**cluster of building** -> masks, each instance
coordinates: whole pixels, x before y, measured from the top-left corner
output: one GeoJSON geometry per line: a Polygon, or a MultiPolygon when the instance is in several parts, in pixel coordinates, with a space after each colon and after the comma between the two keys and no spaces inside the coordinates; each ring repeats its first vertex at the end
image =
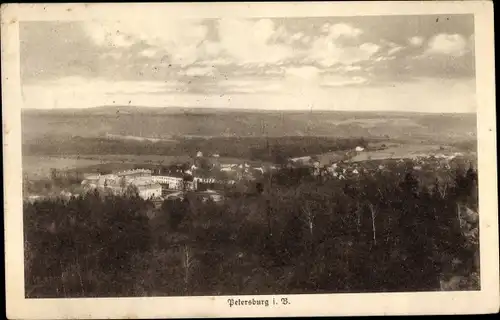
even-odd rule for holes
{"type": "Polygon", "coordinates": [[[143,169],[136,169],[134,170],[122,171],[117,173],[100,175],[102,174],[93,174],[85,175],[84,179],[81,184],[87,190],[105,190],[117,195],[123,194],[132,186],[136,188],[140,197],[147,199],[152,198],[161,197],[162,193],[162,188],[161,184],[153,180],[151,170],[143,169]]]}
{"type": "MultiPolygon", "coordinates": [[[[319,161],[315,161],[310,157],[303,157],[290,159],[289,167],[307,167],[311,169],[311,174],[315,176],[326,177],[342,180],[364,174],[372,174],[378,172],[383,172],[403,167],[407,168],[410,163],[412,170],[417,171],[445,169],[447,170],[451,169],[454,160],[460,159],[464,154],[457,152],[449,155],[439,154],[421,155],[410,158],[388,159],[355,162],[348,160],[344,160],[326,165],[321,166],[319,161]]],[[[358,147],[355,152],[361,152],[364,148],[358,147]]]]}
{"type": "Polygon", "coordinates": [[[264,168],[260,167],[254,167],[247,164],[220,164],[218,160],[219,156],[215,154],[210,157],[204,158],[202,152],[197,152],[196,156],[191,164],[178,165],[164,173],[161,169],[156,170],[140,169],[128,170],[110,174],[87,174],[81,183],[85,190],[105,190],[117,195],[123,194],[132,186],[136,189],[140,197],[147,199],[162,199],[181,197],[185,191],[194,191],[204,199],[210,198],[215,201],[219,201],[221,197],[217,192],[208,190],[210,186],[219,185],[234,185],[241,179],[255,180],[256,173],[264,174],[264,168]]]}
{"type": "MultiPolygon", "coordinates": [[[[220,163],[218,153],[205,158],[202,153],[198,152],[193,162],[174,166],[167,170],[159,168],[153,170],[145,169],[138,169],[122,171],[110,174],[85,174],[81,183],[84,190],[102,190],[117,195],[125,194],[131,187],[136,190],[139,196],[145,199],[168,199],[183,198],[186,191],[191,191],[200,196],[202,200],[212,199],[217,202],[223,198],[217,191],[209,190],[216,189],[220,186],[234,185],[241,180],[253,181],[258,180],[264,173],[278,169],[275,165],[264,166],[260,164],[236,163],[220,163]]],[[[389,159],[355,162],[346,159],[323,166],[311,156],[290,158],[286,167],[308,167],[312,175],[320,177],[325,177],[342,180],[359,175],[392,170],[400,165],[407,165],[410,159],[389,159]]],[[[450,164],[454,159],[463,156],[460,152],[447,155],[442,154],[415,156],[411,161],[414,170],[421,170],[450,169],[450,164]]],[[[361,146],[352,150],[358,153],[365,151],[361,146]]],[[[71,195],[61,194],[61,196],[69,197],[71,195]]]]}
{"type": "Polygon", "coordinates": [[[87,174],[81,183],[85,190],[100,190],[109,192],[116,195],[120,195],[125,194],[130,187],[134,187],[137,191],[139,196],[145,199],[154,199],[181,198],[186,191],[199,191],[198,193],[204,199],[208,197],[215,201],[220,201],[221,197],[217,192],[209,190],[199,190],[201,185],[232,185],[237,182],[234,180],[224,180],[208,177],[193,176],[192,171],[188,170],[181,172],[172,172],[168,175],[154,174],[152,170],[146,169],[135,169],[109,174],[87,174]]]}
{"type": "Polygon", "coordinates": [[[276,169],[275,166],[264,167],[262,164],[236,163],[222,163],[219,158],[219,155],[215,153],[208,157],[204,157],[202,152],[198,152],[191,166],[185,173],[192,175],[201,181],[199,182],[208,183],[217,183],[234,184],[238,181],[243,180],[255,180],[267,171],[276,169]],[[208,181],[202,181],[200,180],[204,179],[208,181]],[[207,182],[211,179],[211,182],[207,182]]]}
{"type": "Polygon", "coordinates": [[[140,197],[145,199],[160,198],[164,196],[170,191],[183,191],[196,190],[198,180],[194,179],[188,180],[181,176],[152,175],[152,170],[144,169],[134,169],[106,175],[96,174],[87,175],[81,184],[87,189],[93,189],[106,190],[117,195],[125,193],[130,186],[135,187],[140,197]]]}

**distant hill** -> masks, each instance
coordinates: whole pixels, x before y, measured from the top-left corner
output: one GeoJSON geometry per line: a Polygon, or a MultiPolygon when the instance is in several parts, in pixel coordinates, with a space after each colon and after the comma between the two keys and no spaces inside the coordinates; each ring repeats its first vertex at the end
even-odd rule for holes
{"type": "Polygon", "coordinates": [[[89,109],[29,110],[22,110],[22,129],[24,142],[41,139],[44,135],[70,138],[75,136],[86,137],[125,136],[158,139],[172,139],[189,136],[198,137],[224,137],[239,136],[243,137],[276,136],[308,136],[386,138],[395,139],[418,139],[436,141],[456,142],[476,140],[476,114],[429,114],[393,112],[291,111],[276,111],[221,109],[201,109],[176,107],[160,108],[133,106],[104,106],[89,109]]]}

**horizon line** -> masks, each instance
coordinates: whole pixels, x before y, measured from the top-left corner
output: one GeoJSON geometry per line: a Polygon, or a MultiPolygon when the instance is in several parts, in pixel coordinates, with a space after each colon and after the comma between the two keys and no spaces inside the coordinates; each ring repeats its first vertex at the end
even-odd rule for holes
{"type": "Polygon", "coordinates": [[[200,107],[190,106],[186,107],[178,106],[156,106],[134,105],[104,105],[100,106],[71,108],[21,108],[21,111],[60,111],[64,112],[73,111],[77,111],[118,108],[152,109],[161,110],[169,109],[173,110],[177,109],[184,110],[204,110],[225,111],[229,112],[234,111],[259,112],[302,112],[306,113],[323,112],[348,112],[359,113],[363,112],[370,113],[406,113],[429,114],[477,114],[477,111],[445,111],[433,112],[409,110],[398,110],[384,109],[380,110],[360,109],[353,110],[341,109],[317,109],[313,108],[295,109],[275,109],[261,108],[257,109],[243,108],[206,107],[200,107]]]}

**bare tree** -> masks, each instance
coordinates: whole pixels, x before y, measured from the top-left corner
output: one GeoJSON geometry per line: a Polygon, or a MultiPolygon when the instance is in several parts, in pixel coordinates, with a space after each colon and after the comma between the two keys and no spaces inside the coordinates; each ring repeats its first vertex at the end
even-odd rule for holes
{"type": "Polygon", "coordinates": [[[184,277],[184,282],[185,292],[187,295],[189,288],[190,274],[190,270],[194,263],[191,250],[188,245],[184,245],[183,253],[183,257],[184,277]]]}
{"type": "Polygon", "coordinates": [[[134,198],[139,196],[139,188],[138,190],[137,186],[130,184],[132,185],[128,185],[125,191],[125,196],[128,198],[134,198]]]}
{"type": "Polygon", "coordinates": [[[65,283],[67,280],[68,276],[68,272],[66,271],[65,270],[63,266],[62,261],[59,261],[59,263],[61,271],[61,283],[64,296],[65,297],[67,297],[67,295],[65,283]]]}
{"type": "Polygon", "coordinates": [[[442,199],[444,199],[446,197],[448,189],[448,185],[445,183],[440,187],[439,186],[438,190],[440,194],[442,199]]]}
{"type": "Polygon", "coordinates": [[[356,217],[357,218],[356,225],[358,234],[360,232],[361,222],[361,218],[362,212],[361,208],[359,204],[357,204],[356,217]]]}
{"type": "Polygon", "coordinates": [[[374,245],[376,245],[377,244],[376,239],[376,231],[375,222],[376,208],[370,202],[369,207],[371,212],[372,222],[372,227],[373,237],[374,245]]]}
{"type": "Polygon", "coordinates": [[[126,192],[125,191],[127,187],[127,183],[125,177],[121,177],[119,181],[120,189],[121,187],[122,194],[126,192]]]}
{"type": "Polygon", "coordinates": [[[312,209],[311,209],[308,201],[306,201],[305,205],[301,207],[303,214],[304,212],[303,218],[309,230],[311,238],[311,240],[313,239],[314,231],[314,222],[315,214],[314,214],[312,209]]]}
{"type": "Polygon", "coordinates": [[[458,203],[456,204],[457,212],[457,217],[460,227],[463,228],[466,224],[466,223],[462,217],[462,207],[460,203],[458,203]]]}

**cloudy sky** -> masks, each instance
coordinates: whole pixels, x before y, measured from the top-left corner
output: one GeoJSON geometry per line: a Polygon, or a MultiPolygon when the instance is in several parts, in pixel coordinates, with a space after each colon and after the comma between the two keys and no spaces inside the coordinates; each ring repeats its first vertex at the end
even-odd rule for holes
{"type": "Polygon", "coordinates": [[[25,108],[80,108],[107,105],[124,105],[239,108],[282,109],[383,110],[433,112],[475,112],[474,24],[472,15],[415,16],[292,18],[176,20],[168,19],[156,21],[145,18],[132,22],[108,21],[62,22],[20,22],[21,62],[21,75],[25,108]]]}

